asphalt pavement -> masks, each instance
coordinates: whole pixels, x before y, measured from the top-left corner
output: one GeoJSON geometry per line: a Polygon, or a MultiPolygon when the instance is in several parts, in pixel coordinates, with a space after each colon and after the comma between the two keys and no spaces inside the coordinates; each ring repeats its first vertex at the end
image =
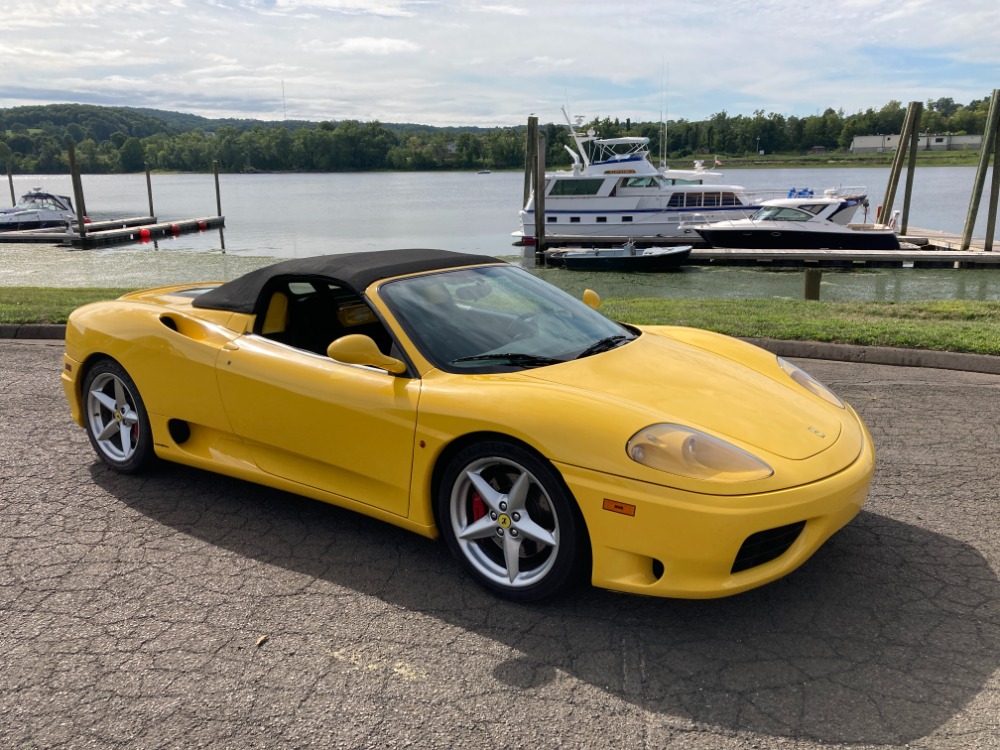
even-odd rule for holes
{"type": "Polygon", "coordinates": [[[539,748],[932,748],[941,750],[1000,747],[1000,374],[812,359],[796,360],[855,406],[873,432],[878,452],[876,476],[866,509],[800,569],[781,581],[729,599],[696,602],[639,598],[587,588],[543,605],[515,605],[492,598],[464,576],[442,545],[331,506],[185,467],[166,464],[141,477],[117,476],[96,459],[82,430],[71,422],[59,381],[62,341],[1,340],[0,362],[0,747],[19,748],[539,748]]]}

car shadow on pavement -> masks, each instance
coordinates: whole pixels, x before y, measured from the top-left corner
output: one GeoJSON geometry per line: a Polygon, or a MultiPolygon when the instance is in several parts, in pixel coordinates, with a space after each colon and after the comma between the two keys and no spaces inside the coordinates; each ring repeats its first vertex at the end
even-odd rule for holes
{"type": "MultiPolygon", "coordinates": [[[[585,588],[540,605],[518,605],[497,600],[466,578],[441,545],[342,509],[232,479],[174,465],[163,465],[142,478],[116,475],[95,462],[90,474],[104,491],[155,524],[241,558],[242,567],[274,566],[315,579],[334,594],[347,589],[504,644],[520,656],[498,662],[491,671],[496,681],[528,692],[542,690],[562,673],[644,709],[684,723],[829,743],[902,744],[924,737],[954,717],[977,695],[1000,664],[1000,580],[982,555],[969,545],[922,528],[864,511],[793,575],[757,590],[726,599],[702,601],[651,599],[585,588]]],[[[345,604],[341,598],[331,597],[330,618],[345,604]]]]}

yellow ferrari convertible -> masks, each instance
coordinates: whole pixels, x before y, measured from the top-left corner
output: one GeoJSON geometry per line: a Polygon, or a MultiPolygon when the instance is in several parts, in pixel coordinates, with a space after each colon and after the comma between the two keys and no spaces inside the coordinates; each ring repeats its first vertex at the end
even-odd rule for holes
{"type": "Polygon", "coordinates": [[[85,429],[99,458],[118,472],[139,472],[157,458],[218,472],[349,508],[445,542],[474,580],[497,594],[515,600],[543,599],[585,575],[599,587],[648,595],[697,598],[731,595],[771,581],[793,571],[859,511],[866,498],[874,466],[874,448],[863,422],[847,404],[797,366],[739,340],[697,329],[622,325],[596,312],[597,299],[581,302],[513,265],[485,256],[413,248],[281,261],[226,283],[178,285],[138,292],[76,309],[68,321],[62,380],[74,420],[85,429]]]}

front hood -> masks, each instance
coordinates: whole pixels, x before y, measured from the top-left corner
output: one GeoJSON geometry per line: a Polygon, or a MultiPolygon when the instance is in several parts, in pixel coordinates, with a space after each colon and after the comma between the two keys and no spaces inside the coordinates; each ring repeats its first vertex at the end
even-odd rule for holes
{"type": "Polygon", "coordinates": [[[645,332],[639,338],[614,350],[570,363],[530,371],[531,378],[587,392],[590,399],[618,404],[627,422],[630,414],[636,421],[636,430],[654,423],[669,422],[691,426],[739,444],[793,460],[807,459],[831,447],[842,433],[842,410],[801,389],[778,367],[775,356],[741,356],[758,350],[738,340],[717,337],[719,353],[670,337],[665,328],[657,332],[645,332]]]}

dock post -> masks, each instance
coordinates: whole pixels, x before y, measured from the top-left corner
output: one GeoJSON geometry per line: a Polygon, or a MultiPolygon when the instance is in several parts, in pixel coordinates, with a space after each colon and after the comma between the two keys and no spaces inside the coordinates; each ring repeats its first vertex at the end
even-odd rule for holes
{"type": "Polygon", "coordinates": [[[82,241],[86,234],[86,225],[84,217],[86,213],[82,183],[78,166],[75,157],[75,143],[69,138],[66,143],[67,147],[67,154],[71,172],[71,178],[72,182],[77,215],[78,233],[82,241]]]}
{"type": "Polygon", "coordinates": [[[534,201],[535,219],[536,263],[540,258],[544,264],[545,236],[545,194],[546,140],[544,134],[539,134],[536,139],[536,154],[534,183],[535,187],[534,191],[535,197],[534,201]]]}
{"type": "Polygon", "coordinates": [[[532,188],[536,156],[536,142],[538,131],[538,118],[535,116],[529,116],[528,121],[526,134],[525,151],[525,166],[522,208],[526,206],[530,196],[532,188]]]}
{"type": "Polygon", "coordinates": [[[899,234],[907,235],[907,229],[912,192],[916,166],[916,159],[919,142],[919,124],[922,114],[923,104],[919,102],[912,102],[909,106],[914,107],[915,111],[910,132],[909,153],[909,158],[907,166],[907,175],[904,193],[904,199],[899,234]]]}
{"type": "Polygon", "coordinates": [[[1000,196],[1000,163],[1000,126],[996,131],[993,150],[993,158],[991,188],[991,192],[986,232],[984,243],[984,251],[991,252],[995,235],[998,200],[1000,196]]]}
{"type": "Polygon", "coordinates": [[[16,196],[14,188],[13,181],[12,164],[9,162],[7,162],[6,166],[11,198],[12,206],[16,205],[16,196]]]}
{"type": "Polygon", "coordinates": [[[804,283],[804,299],[818,301],[820,298],[820,289],[822,273],[821,269],[806,269],[804,283]]]}
{"type": "Polygon", "coordinates": [[[213,160],[213,167],[217,209],[217,216],[222,216],[221,205],[221,198],[219,182],[218,164],[218,160],[213,160]]]}
{"type": "MultiPolygon", "coordinates": [[[[994,149],[994,142],[998,137],[998,120],[1000,120],[1000,89],[993,89],[987,120],[982,141],[980,157],[960,248],[963,252],[969,250],[978,210],[985,182],[986,171],[989,164],[991,153],[994,149]]],[[[991,218],[995,215],[996,201],[991,194],[991,205],[994,209],[991,218]]],[[[998,166],[994,158],[994,179],[992,184],[996,185],[996,170],[998,166]]],[[[992,234],[989,243],[990,250],[992,246],[992,234]]]]}
{"type": "MultiPolygon", "coordinates": [[[[904,160],[914,132],[918,130],[918,122],[922,107],[921,102],[911,102],[908,106],[903,128],[890,171],[890,175],[882,205],[882,214],[879,219],[883,224],[888,222],[886,217],[890,215],[896,194],[904,160]]],[[[905,209],[908,213],[909,192],[904,197],[905,209]]],[[[907,184],[912,187],[909,174],[907,184]]]]}
{"type": "Polygon", "coordinates": [[[152,188],[151,185],[151,179],[150,170],[148,162],[144,162],[145,173],[147,189],[149,216],[155,217],[152,188]]]}

